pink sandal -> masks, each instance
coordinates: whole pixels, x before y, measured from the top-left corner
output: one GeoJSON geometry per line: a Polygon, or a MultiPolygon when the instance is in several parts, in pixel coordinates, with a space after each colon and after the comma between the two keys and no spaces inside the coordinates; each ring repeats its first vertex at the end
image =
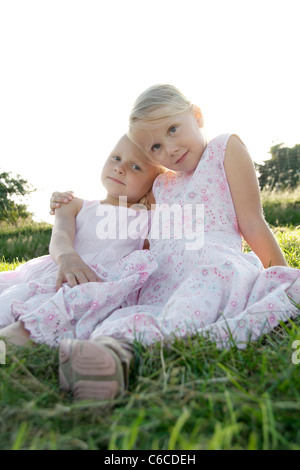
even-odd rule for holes
{"type": "Polygon", "coordinates": [[[61,341],[59,352],[59,378],[61,387],[67,392],[72,391],[75,400],[84,400],[88,399],[99,400],[111,400],[123,394],[128,386],[129,373],[130,363],[133,356],[132,346],[126,343],[121,343],[111,337],[106,337],[102,336],[94,340],[86,340],[66,339],[61,341]]]}

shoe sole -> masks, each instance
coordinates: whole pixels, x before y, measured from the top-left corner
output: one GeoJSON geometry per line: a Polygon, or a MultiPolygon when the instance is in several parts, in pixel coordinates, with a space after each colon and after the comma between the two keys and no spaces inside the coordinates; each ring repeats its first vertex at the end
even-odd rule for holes
{"type": "Polygon", "coordinates": [[[88,341],[79,341],[74,344],[72,340],[63,340],[60,345],[59,352],[59,359],[60,363],[59,372],[59,378],[61,387],[67,392],[72,391],[75,400],[95,399],[96,400],[109,400],[114,398],[118,395],[120,387],[117,378],[120,372],[118,359],[116,355],[109,349],[104,346],[88,341]]]}

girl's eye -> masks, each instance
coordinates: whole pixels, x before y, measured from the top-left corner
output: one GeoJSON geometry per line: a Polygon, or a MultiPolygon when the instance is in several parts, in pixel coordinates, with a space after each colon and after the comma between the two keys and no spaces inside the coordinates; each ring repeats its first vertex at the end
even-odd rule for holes
{"type": "Polygon", "coordinates": [[[155,144],[152,146],[152,150],[154,151],[159,149],[160,148],[160,144],[155,144]]]}
{"type": "Polygon", "coordinates": [[[122,159],[118,156],[116,155],[111,158],[114,160],[120,161],[122,159]]]}
{"type": "Polygon", "coordinates": [[[141,169],[138,165],[135,164],[131,166],[136,170],[141,170],[141,169]]]}
{"type": "Polygon", "coordinates": [[[171,126],[169,130],[170,133],[173,134],[176,132],[177,128],[177,126],[171,126]]]}

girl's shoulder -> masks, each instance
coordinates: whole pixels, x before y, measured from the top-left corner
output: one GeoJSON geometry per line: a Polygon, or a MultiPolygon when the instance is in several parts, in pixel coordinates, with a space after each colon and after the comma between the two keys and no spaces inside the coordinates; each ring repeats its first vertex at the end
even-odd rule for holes
{"type": "Polygon", "coordinates": [[[230,139],[233,134],[228,133],[220,134],[208,141],[206,148],[200,160],[199,165],[206,165],[210,161],[217,162],[223,162],[225,157],[227,146],[230,139]]]}
{"type": "Polygon", "coordinates": [[[168,189],[175,185],[178,179],[178,174],[170,170],[157,176],[154,182],[152,189],[154,197],[154,198],[156,202],[160,200],[160,195],[162,191],[168,191],[168,189]]]}
{"type": "Polygon", "coordinates": [[[246,146],[242,140],[237,134],[233,133],[224,133],[219,135],[208,141],[207,148],[217,148],[226,149],[227,146],[229,142],[238,141],[245,147],[247,147],[246,146]]]}
{"type": "Polygon", "coordinates": [[[154,182],[153,187],[153,191],[155,191],[156,187],[158,187],[162,185],[164,185],[176,180],[177,176],[176,172],[169,170],[157,176],[154,182]]]}
{"type": "Polygon", "coordinates": [[[102,203],[98,200],[91,200],[83,199],[79,199],[80,202],[81,200],[81,207],[82,209],[94,206],[102,205],[100,204],[102,203]]]}
{"type": "Polygon", "coordinates": [[[74,205],[76,212],[80,217],[84,217],[88,214],[93,214],[99,209],[97,208],[101,206],[101,202],[98,200],[91,200],[76,198],[74,197],[72,201],[70,202],[74,203],[74,205]]]}
{"type": "Polygon", "coordinates": [[[208,141],[207,148],[211,149],[218,148],[226,148],[228,141],[233,134],[229,133],[224,133],[220,134],[208,141]]]}

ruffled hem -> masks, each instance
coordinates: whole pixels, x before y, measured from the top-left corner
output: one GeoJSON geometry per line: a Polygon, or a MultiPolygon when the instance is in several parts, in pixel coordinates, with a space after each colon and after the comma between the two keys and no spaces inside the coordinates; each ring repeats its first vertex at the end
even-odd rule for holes
{"type": "MultiPolygon", "coordinates": [[[[93,339],[100,335],[107,335],[132,341],[136,339],[147,345],[159,340],[171,341],[176,337],[183,338],[192,335],[203,335],[216,343],[218,347],[227,348],[233,345],[239,348],[245,348],[249,341],[255,341],[263,335],[269,332],[281,322],[300,315],[300,271],[296,269],[283,267],[270,268],[264,271],[253,280],[247,296],[243,299],[243,303],[238,303],[236,295],[240,283],[234,283],[224,291],[224,284],[223,273],[211,266],[210,271],[219,281],[219,286],[215,283],[214,295],[210,295],[204,282],[200,282],[201,272],[193,276],[179,288],[171,297],[165,306],[159,305],[139,305],[116,311],[100,325],[95,330],[91,337],[93,339]],[[191,292],[197,287],[196,293],[191,292]]],[[[206,278],[209,274],[209,267],[204,265],[202,275],[206,278]]]]}
{"type": "Polygon", "coordinates": [[[53,292],[53,287],[47,286],[37,282],[28,283],[28,288],[30,295],[26,302],[14,301],[12,305],[14,318],[23,322],[32,340],[38,343],[45,343],[53,347],[58,345],[63,337],[88,339],[95,327],[109,316],[113,311],[122,307],[123,303],[132,305],[137,302],[138,291],[158,266],[148,250],[134,252],[120,260],[112,269],[108,270],[99,264],[91,266],[103,282],[93,282],[78,285],[72,288],[65,284],[58,292],[53,292]]]}

